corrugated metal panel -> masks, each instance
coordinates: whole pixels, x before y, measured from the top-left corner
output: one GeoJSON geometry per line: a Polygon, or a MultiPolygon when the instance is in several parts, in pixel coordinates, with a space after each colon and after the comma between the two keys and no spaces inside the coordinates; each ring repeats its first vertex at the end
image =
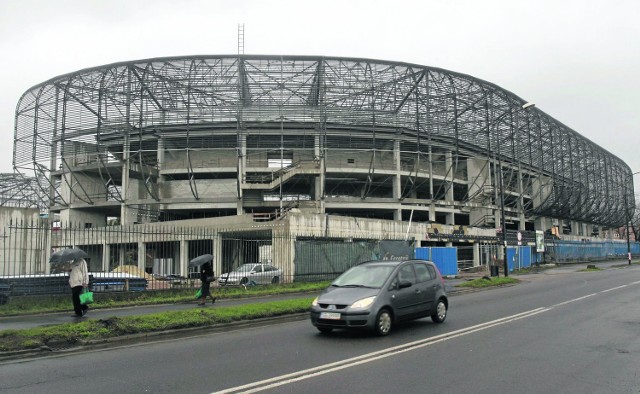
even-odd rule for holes
{"type": "MultiPolygon", "coordinates": [[[[586,242],[559,240],[556,241],[547,243],[545,252],[548,260],[560,262],[582,260],[580,261],[598,260],[616,258],[627,258],[627,244],[624,242],[586,242]]],[[[634,256],[640,253],[640,244],[635,242],[630,245],[631,252],[634,256]]]]}
{"type": "Polygon", "coordinates": [[[520,255],[520,257],[521,267],[526,268],[530,267],[532,263],[532,247],[528,246],[522,246],[519,251],[520,255]]]}
{"type": "Polygon", "coordinates": [[[415,249],[415,259],[431,260],[431,248],[427,247],[418,247],[416,248],[415,249]]]}
{"type": "Polygon", "coordinates": [[[419,247],[415,249],[415,258],[429,260],[434,262],[440,271],[441,274],[446,276],[451,275],[456,275],[458,272],[457,248],[453,247],[435,247],[431,248],[427,247],[419,247]]]}
{"type": "Polygon", "coordinates": [[[513,271],[515,269],[519,269],[526,268],[531,266],[532,258],[531,246],[522,246],[518,247],[507,247],[507,256],[509,267],[509,271],[513,271]]]}

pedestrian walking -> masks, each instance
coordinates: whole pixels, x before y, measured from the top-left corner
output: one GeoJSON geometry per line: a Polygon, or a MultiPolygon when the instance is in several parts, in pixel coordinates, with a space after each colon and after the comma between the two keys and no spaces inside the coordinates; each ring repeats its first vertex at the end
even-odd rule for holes
{"type": "Polygon", "coordinates": [[[72,290],[72,300],[75,314],[77,317],[81,317],[85,315],[88,309],[86,304],[81,304],[80,295],[89,284],[89,278],[87,264],[83,257],[72,261],[69,272],[69,284],[72,290]]]}
{"type": "Polygon", "coordinates": [[[212,299],[212,304],[216,302],[216,298],[212,296],[210,289],[211,283],[215,280],[214,273],[211,262],[206,263],[201,265],[200,271],[201,287],[201,301],[198,305],[204,306],[206,302],[206,298],[209,297],[212,299]]]}

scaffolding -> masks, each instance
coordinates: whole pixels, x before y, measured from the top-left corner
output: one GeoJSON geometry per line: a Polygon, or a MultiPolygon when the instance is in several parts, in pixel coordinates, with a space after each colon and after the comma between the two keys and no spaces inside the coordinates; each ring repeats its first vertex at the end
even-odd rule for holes
{"type": "Polygon", "coordinates": [[[33,174],[42,204],[57,212],[80,206],[114,216],[122,216],[125,209],[135,210],[135,221],[161,221],[201,210],[201,216],[237,214],[238,199],[243,210],[282,209],[292,201],[301,206],[313,206],[317,211],[357,216],[366,214],[385,219],[447,221],[438,210],[434,215],[425,205],[451,206],[466,225],[497,226],[494,212],[502,193],[508,221],[546,217],[612,227],[622,226],[634,200],[630,167],[620,159],[537,108],[520,111],[526,101],[499,86],[467,75],[422,65],[366,59],[304,56],[257,56],[244,54],[244,27],[239,31],[243,39],[237,55],[157,58],[111,64],[62,75],[32,87],[24,93],[17,104],[13,164],[17,171],[33,174]],[[208,199],[208,189],[219,193],[208,199]]]}

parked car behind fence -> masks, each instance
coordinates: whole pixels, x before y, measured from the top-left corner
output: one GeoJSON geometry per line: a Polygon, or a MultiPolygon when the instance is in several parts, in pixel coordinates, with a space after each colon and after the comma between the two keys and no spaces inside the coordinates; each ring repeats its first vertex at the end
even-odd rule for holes
{"type": "Polygon", "coordinates": [[[250,263],[248,264],[243,264],[236,269],[228,273],[222,273],[218,279],[220,285],[243,285],[266,284],[276,284],[280,282],[282,275],[282,270],[269,264],[255,263],[250,263]]]}

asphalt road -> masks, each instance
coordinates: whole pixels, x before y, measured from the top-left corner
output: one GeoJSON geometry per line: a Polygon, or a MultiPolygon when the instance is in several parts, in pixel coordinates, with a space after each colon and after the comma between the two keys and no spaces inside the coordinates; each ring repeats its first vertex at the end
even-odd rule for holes
{"type": "Polygon", "coordinates": [[[165,393],[249,392],[256,388],[278,393],[429,392],[458,393],[490,393],[503,392],[536,393],[639,393],[640,387],[640,267],[631,267],[579,274],[569,269],[527,276],[520,285],[452,297],[449,317],[443,325],[435,325],[428,318],[397,327],[390,336],[382,338],[355,332],[337,332],[322,336],[305,320],[280,322],[262,326],[250,326],[230,331],[203,332],[187,337],[154,340],[109,348],[0,363],[0,392],[23,393],[114,393],[165,393]]]}

